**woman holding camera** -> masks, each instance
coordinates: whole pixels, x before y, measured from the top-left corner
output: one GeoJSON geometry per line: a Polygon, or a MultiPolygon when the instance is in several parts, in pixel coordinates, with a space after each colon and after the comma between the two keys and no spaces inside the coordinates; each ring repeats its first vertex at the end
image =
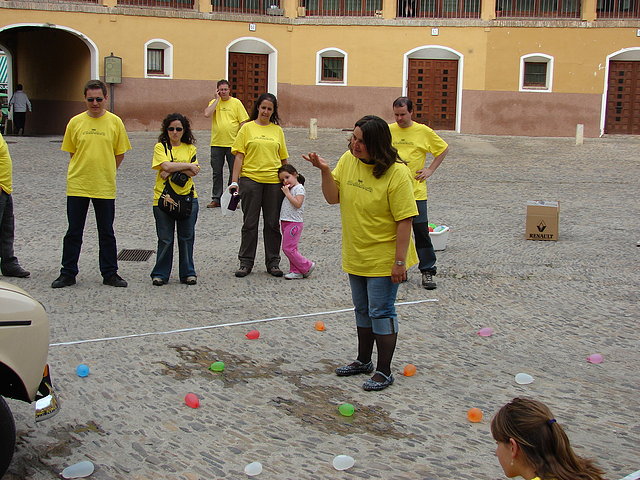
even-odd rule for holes
{"type": "Polygon", "coordinates": [[[157,172],[154,190],[153,210],[158,240],[156,263],[151,273],[152,282],[156,287],[168,283],[171,271],[173,258],[174,232],[177,227],[177,234],[179,258],[179,275],[181,283],[194,286],[197,282],[193,258],[193,249],[195,237],[195,226],[198,214],[197,195],[192,177],[198,174],[200,170],[196,157],[195,139],[192,133],[189,120],[179,113],[173,113],[166,116],[162,123],[162,131],[154,148],[152,167],[157,172]],[[167,182],[178,195],[187,195],[193,191],[192,211],[187,218],[176,220],[159,208],[158,203],[167,182]]]}

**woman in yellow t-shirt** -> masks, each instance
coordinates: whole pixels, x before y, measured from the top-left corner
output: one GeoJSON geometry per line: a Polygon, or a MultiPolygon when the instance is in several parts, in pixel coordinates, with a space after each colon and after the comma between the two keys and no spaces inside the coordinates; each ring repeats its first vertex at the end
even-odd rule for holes
{"type": "Polygon", "coordinates": [[[356,122],[349,146],[349,151],[343,154],[333,172],[324,159],[312,152],[303,157],[321,170],[323,195],[329,204],[340,204],[342,227],[342,268],[348,273],[354,305],[358,339],[358,357],[353,363],[336,369],[336,375],[344,376],[373,372],[372,351],[375,343],[378,354],[376,372],[363,385],[364,390],[382,390],[392,384],[391,363],[397,341],[398,321],[394,304],[399,284],[406,280],[406,269],[417,263],[417,256],[411,238],[412,221],[417,212],[410,172],[391,143],[391,133],[386,122],[377,116],[366,116],[356,122]]]}
{"type": "Polygon", "coordinates": [[[162,123],[162,131],[154,148],[152,168],[157,171],[154,189],[153,211],[158,239],[157,256],[156,263],[151,273],[152,282],[156,287],[168,283],[172,267],[174,240],[174,231],[177,230],[179,261],[179,277],[182,284],[195,285],[197,280],[193,257],[193,251],[195,236],[195,226],[198,214],[198,206],[197,195],[192,177],[198,174],[200,170],[196,157],[195,139],[192,133],[189,120],[179,113],[173,113],[166,116],[162,123]],[[167,181],[178,195],[186,195],[193,190],[192,213],[185,219],[175,220],[158,207],[158,202],[167,181]],[[172,176],[177,173],[184,173],[187,178],[179,178],[172,176]]]}
{"type": "Polygon", "coordinates": [[[562,427],[556,420],[548,407],[540,401],[524,398],[515,398],[500,409],[491,421],[491,433],[497,444],[496,455],[506,476],[510,478],[520,476],[527,480],[604,480],[603,473],[591,460],[580,457],[575,454],[568,438],[562,427]]]}
{"type": "Polygon", "coordinates": [[[282,277],[283,273],[279,267],[281,238],[279,216],[282,202],[284,198],[277,170],[287,162],[288,154],[283,131],[279,124],[277,98],[272,94],[264,93],[256,101],[249,121],[241,127],[231,150],[235,157],[231,183],[228,190],[232,192],[239,192],[243,214],[243,224],[241,232],[241,243],[238,256],[240,265],[235,273],[235,277],[244,277],[250,273],[254,265],[257,246],[259,217],[262,210],[264,226],[263,235],[265,251],[265,261],[267,272],[275,277],[282,277]]]}

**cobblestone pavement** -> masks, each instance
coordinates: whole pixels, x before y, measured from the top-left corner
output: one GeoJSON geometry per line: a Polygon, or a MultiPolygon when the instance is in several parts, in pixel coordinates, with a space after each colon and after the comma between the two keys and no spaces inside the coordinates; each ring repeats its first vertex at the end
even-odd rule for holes
{"type": "MultiPolygon", "coordinates": [[[[340,268],[340,223],[338,206],[328,206],[321,197],[318,172],[305,165],[300,153],[315,150],[335,162],[346,146],[346,132],[321,129],[318,141],[308,141],[305,129],[285,129],[292,160],[307,177],[308,202],[301,251],[319,265],[309,280],[291,281],[270,277],[264,270],[261,243],[254,272],[244,279],[235,279],[241,217],[206,208],[211,186],[207,131],[198,132],[202,171],[196,182],[201,197],[195,254],[199,285],[187,287],[174,280],[161,288],[152,286],[149,275],[154,262],[120,262],[120,274],[130,282],[127,290],[103,286],[98,270],[96,226],[90,213],[76,286],[53,290],[49,285],[58,274],[62,239],[66,228],[65,197],[67,154],[59,151],[61,137],[8,138],[14,164],[17,254],[33,278],[13,280],[44,303],[51,319],[50,363],[63,408],[55,418],[35,426],[30,405],[11,401],[18,430],[18,448],[6,479],[53,479],[68,465],[87,459],[97,464],[93,479],[161,480],[242,479],[245,464],[258,460],[264,467],[262,479],[502,479],[488,425],[497,408],[515,396],[533,396],[549,404],[581,455],[595,457],[613,480],[640,469],[639,253],[639,137],[588,138],[581,147],[568,138],[517,138],[443,133],[452,151],[429,183],[429,219],[452,227],[448,247],[438,255],[438,290],[425,291],[415,270],[399,291],[400,337],[394,363],[395,385],[379,394],[360,389],[365,377],[337,378],[332,369],[355,357],[355,331],[348,283],[340,268]],[[560,242],[524,241],[526,200],[560,200],[560,242]],[[338,454],[351,455],[357,463],[345,473],[334,470],[331,461],[338,454]],[[476,406],[485,413],[482,423],[467,422],[466,410],[476,406]],[[336,407],[346,401],[357,408],[354,417],[340,417],[336,407]],[[188,408],[182,399],[190,391],[201,397],[199,409],[188,408]],[[513,382],[516,372],[530,373],[536,381],[524,386],[513,382]],[[217,359],[227,363],[224,373],[212,373],[206,368],[217,359]],[[589,353],[603,353],[605,362],[596,366],[585,361],[589,353]],[[415,377],[403,377],[401,368],[410,362],[418,366],[415,377]],[[89,364],[92,373],[86,378],[75,376],[76,365],[89,364]],[[487,325],[496,331],[490,338],[479,337],[476,332],[487,325]],[[246,332],[257,327],[262,336],[257,340],[245,339],[246,332]],[[327,324],[324,333],[313,329],[317,319],[327,324]]],[[[119,171],[116,230],[119,249],[155,249],[156,238],[150,204],[154,173],[149,169],[156,133],[133,133],[133,147],[119,171]]]]}

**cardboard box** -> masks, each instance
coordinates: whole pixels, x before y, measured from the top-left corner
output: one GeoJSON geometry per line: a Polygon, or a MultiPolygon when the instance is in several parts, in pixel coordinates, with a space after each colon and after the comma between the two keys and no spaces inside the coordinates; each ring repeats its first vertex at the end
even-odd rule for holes
{"type": "Polygon", "coordinates": [[[435,251],[442,251],[446,249],[450,228],[445,226],[444,230],[437,232],[429,232],[430,238],[435,251]]]}
{"type": "Polygon", "coordinates": [[[555,201],[527,201],[526,227],[525,238],[529,240],[550,241],[557,241],[559,237],[559,202],[555,201]]]}

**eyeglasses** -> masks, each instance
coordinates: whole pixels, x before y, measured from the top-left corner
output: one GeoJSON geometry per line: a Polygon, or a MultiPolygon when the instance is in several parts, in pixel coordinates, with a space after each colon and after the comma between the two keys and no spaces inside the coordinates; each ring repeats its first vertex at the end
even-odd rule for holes
{"type": "Polygon", "coordinates": [[[87,102],[91,103],[95,102],[94,101],[99,103],[103,102],[104,98],[102,97],[90,97],[86,98],[87,102]]]}
{"type": "Polygon", "coordinates": [[[171,132],[175,131],[180,132],[184,131],[183,130],[183,127],[168,127],[167,130],[171,132]]]}

